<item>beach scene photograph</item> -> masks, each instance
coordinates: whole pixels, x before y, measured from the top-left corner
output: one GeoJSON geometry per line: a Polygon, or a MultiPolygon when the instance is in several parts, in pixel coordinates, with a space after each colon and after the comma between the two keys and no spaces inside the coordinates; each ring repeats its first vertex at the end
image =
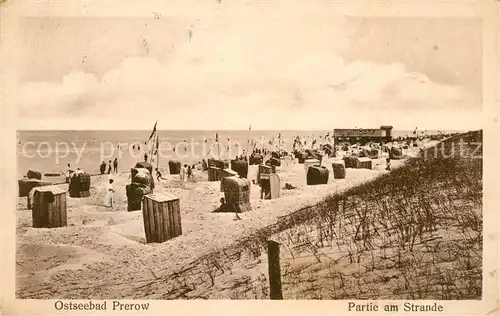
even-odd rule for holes
{"type": "Polygon", "coordinates": [[[216,0],[199,2],[198,9],[175,14],[162,11],[139,16],[25,16],[19,22],[16,92],[5,97],[16,106],[16,170],[15,251],[15,299],[20,300],[52,300],[52,310],[148,310],[145,306],[118,300],[349,300],[345,312],[378,311],[370,301],[406,300],[390,312],[442,312],[444,301],[479,301],[485,297],[483,255],[483,132],[483,21],[473,17],[350,16],[328,13],[331,7],[319,1],[313,10],[298,1],[270,3],[216,0]]]}

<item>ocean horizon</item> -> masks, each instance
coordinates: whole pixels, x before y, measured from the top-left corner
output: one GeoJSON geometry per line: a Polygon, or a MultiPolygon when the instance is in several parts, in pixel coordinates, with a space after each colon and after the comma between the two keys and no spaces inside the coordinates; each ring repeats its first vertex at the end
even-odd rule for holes
{"type": "MultiPolygon", "coordinates": [[[[153,130],[137,129],[135,130],[17,130],[17,169],[20,176],[24,175],[30,169],[37,170],[43,173],[54,172],[64,173],[69,162],[73,168],[79,168],[91,173],[98,173],[100,162],[118,158],[120,171],[128,171],[138,161],[143,161],[143,156],[146,151],[144,145],[153,130]],[[140,150],[133,150],[134,146],[142,146],[140,150]]],[[[325,135],[332,132],[327,130],[226,130],[178,130],[158,129],[157,133],[160,143],[164,145],[160,149],[160,158],[154,165],[161,169],[168,168],[168,160],[176,160],[189,164],[198,162],[208,154],[219,156],[232,159],[243,151],[251,151],[252,141],[258,146],[273,146],[282,150],[291,150],[294,138],[298,135],[311,142],[314,137],[321,143],[325,135]],[[215,138],[217,134],[220,145],[215,146],[215,138]],[[169,152],[168,146],[172,147],[169,152]],[[173,148],[177,149],[174,153],[173,148]]],[[[393,137],[403,137],[412,135],[413,130],[392,130],[393,137]]],[[[419,131],[419,135],[427,135],[438,134],[438,130],[419,131]]],[[[452,133],[458,131],[440,131],[444,133],[452,133]]]]}

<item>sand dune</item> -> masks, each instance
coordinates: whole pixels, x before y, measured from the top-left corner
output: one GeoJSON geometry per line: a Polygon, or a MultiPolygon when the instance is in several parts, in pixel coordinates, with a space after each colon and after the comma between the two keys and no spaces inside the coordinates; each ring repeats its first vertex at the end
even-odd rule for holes
{"type": "MultiPolygon", "coordinates": [[[[181,183],[177,176],[169,175],[157,185],[155,192],[168,192],[180,197],[183,235],[161,244],[145,244],[145,235],[141,211],[127,212],[125,185],[130,182],[126,173],[115,175],[116,205],[112,210],[102,206],[103,190],[109,176],[92,177],[91,197],[77,199],[68,197],[68,227],[49,229],[36,229],[31,227],[31,210],[26,210],[26,198],[20,198],[18,204],[17,235],[18,250],[17,255],[17,293],[18,297],[43,298],[59,297],[70,298],[82,298],[79,288],[94,286],[98,288],[92,293],[92,298],[109,298],[119,292],[119,297],[130,297],[137,282],[155,275],[159,276],[175,269],[205,253],[231,244],[265,226],[275,223],[279,217],[315,203],[324,196],[373,179],[386,172],[384,158],[374,160],[373,170],[359,169],[347,169],[346,179],[334,179],[331,171],[328,185],[306,186],[304,166],[293,163],[281,167],[278,172],[282,189],[287,182],[298,188],[291,190],[282,190],[282,198],[274,200],[260,200],[259,186],[251,186],[251,198],[252,212],[239,214],[240,220],[232,213],[214,213],[222,196],[219,182],[206,182],[206,175],[201,172],[196,173],[197,182],[181,183]]],[[[256,174],[256,166],[251,166],[249,179],[256,174]]],[[[326,159],[324,164],[331,170],[332,159],[326,159]]],[[[419,148],[411,148],[407,154],[414,155],[419,148]]],[[[394,168],[404,161],[393,161],[394,168]]]]}

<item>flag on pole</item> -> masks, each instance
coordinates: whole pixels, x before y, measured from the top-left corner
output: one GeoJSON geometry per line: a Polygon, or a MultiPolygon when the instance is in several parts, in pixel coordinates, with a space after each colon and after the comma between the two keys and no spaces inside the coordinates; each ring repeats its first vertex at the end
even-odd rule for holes
{"type": "Polygon", "coordinates": [[[218,158],[220,161],[221,153],[219,139],[218,132],[216,132],[215,141],[217,144],[218,154],[218,158]]]}
{"type": "Polygon", "coordinates": [[[150,136],[147,141],[148,143],[155,134],[156,132],[157,122],[156,120],[154,127],[150,136]]]}
{"type": "Polygon", "coordinates": [[[249,124],[249,129],[248,129],[249,131],[247,141],[246,149],[245,151],[247,164],[250,164],[249,159],[249,145],[251,140],[253,145],[253,139],[251,139],[251,124],[249,124]]]}
{"type": "Polygon", "coordinates": [[[159,150],[159,138],[158,134],[156,138],[155,151],[155,155],[159,155],[158,148],[159,150]]]}
{"type": "Polygon", "coordinates": [[[157,164],[157,168],[159,168],[159,154],[158,150],[159,146],[159,137],[157,133],[156,135],[155,142],[153,147],[154,151],[152,156],[152,162],[156,162],[157,164]]]}

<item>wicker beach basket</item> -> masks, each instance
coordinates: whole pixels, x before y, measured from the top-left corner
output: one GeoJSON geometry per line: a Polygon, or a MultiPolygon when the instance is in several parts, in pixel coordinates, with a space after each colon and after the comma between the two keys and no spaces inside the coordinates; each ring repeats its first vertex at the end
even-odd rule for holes
{"type": "Polygon", "coordinates": [[[29,170],[27,173],[27,177],[30,179],[36,179],[41,180],[42,176],[42,175],[39,171],[29,170]]]}
{"type": "Polygon", "coordinates": [[[88,197],[90,196],[90,191],[91,179],[90,174],[84,172],[80,172],[76,171],[78,172],[73,173],[70,179],[69,186],[69,196],[73,198],[88,197]]]}
{"type": "Polygon", "coordinates": [[[144,196],[153,192],[150,187],[141,183],[132,182],[131,184],[126,185],[126,191],[128,207],[127,206],[128,211],[141,210],[142,202],[144,196]]]}
{"type": "Polygon", "coordinates": [[[227,160],[221,160],[210,158],[208,160],[208,167],[215,167],[221,169],[225,169],[229,168],[229,161],[227,160]]]}
{"type": "Polygon", "coordinates": [[[221,180],[221,186],[223,189],[226,203],[228,211],[231,211],[239,213],[251,211],[250,198],[250,190],[251,188],[250,181],[247,179],[236,177],[226,177],[221,180]]]}
{"type": "Polygon", "coordinates": [[[307,185],[314,185],[327,184],[328,182],[329,174],[329,170],[324,166],[310,166],[308,170],[306,179],[307,181],[307,185]]]}
{"type": "Polygon", "coordinates": [[[18,181],[19,191],[19,197],[28,197],[28,196],[30,192],[33,188],[38,187],[50,185],[53,183],[45,181],[44,181],[36,179],[21,179],[18,181]]]}
{"type": "Polygon", "coordinates": [[[153,174],[153,168],[151,164],[146,162],[138,162],[137,164],[136,162],[135,168],[144,168],[148,170],[150,174],[153,174]]]}
{"type": "Polygon", "coordinates": [[[181,162],[172,160],[168,162],[169,168],[169,172],[171,175],[175,175],[180,174],[181,166],[182,168],[181,162]]]}
{"type": "Polygon", "coordinates": [[[391,147],[389,153],[390,159],[395,159],[393,160],[402,159],[403,157],[403,152],[401,148],[399,147],[391,147]]]}
{"type": "Polygon", "coordinates": [[[344,164],[340,162],[334,162],[333,164],[332,162],[332,167],[333,171],[334,179],[344,179],[346,175],[346,172],[344,164]]]}
{"type": "Polygon", "coordinates": [[[343,157],[345,168],[356,168],[356,159],[358,158],[353,156],[343,157]]]}
{"type": "Polygon", "coordinates": [[[249,164],[252,165],[259,165],[263,163],[264,159],[262,155],[257,153],[252,153],[249,158],[249,164]]]}
{"type": "Polygon", "coordinates": [[[248,162],[244,160],[231,160],[231,169],[237,172],[239,176],[243,178],[247,178],[248,176],[248,162]]]}
{"type": "Polygon", "coordinates": [[[366,157],[359,157],[361,158],[356,158],[356,168],[359,169],[372,169],[372,161],[370,158],[366,157]]]}

